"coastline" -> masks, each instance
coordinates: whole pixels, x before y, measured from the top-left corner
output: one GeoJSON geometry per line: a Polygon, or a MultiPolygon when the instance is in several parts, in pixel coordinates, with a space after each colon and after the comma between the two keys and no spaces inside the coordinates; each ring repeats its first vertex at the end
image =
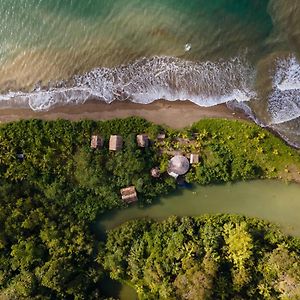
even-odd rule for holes
{"type": "Polygon", "coordinates": [[[241,112],[235,112],[228,108],[225,104],[221,104],[210,107],[201,107],[189,101],[172,101],[157,100],[149,104],[139,104],[126,101],[115,101],[109,104],[95,100],[90,100],[85,103],[77,105],[71,104],[54,108],[48,111],[42,112],[36,112],[29,109],[4,109],[0,110],[0,122],[3,123],[27,119],[36,119],[49,120],[64,119],[74,121],[86,119],[91,120],[106,120],[118,118],[125,118],[131,116],[138,116],[157,124],[164,125],[177,129],[186,127],[201,119],[209,118],[240,119],[249,120],[245,114],[241,112]]]}

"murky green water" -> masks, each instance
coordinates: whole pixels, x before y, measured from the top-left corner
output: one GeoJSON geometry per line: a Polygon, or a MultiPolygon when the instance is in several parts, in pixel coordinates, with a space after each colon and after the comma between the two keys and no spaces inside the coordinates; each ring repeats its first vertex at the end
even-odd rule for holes
{"type": "MultiPolygon", "coordinates": [[[[135,205],[123,210],[114,211],[106,214],[100,218],[95,228],[100,237],[103,233],[103,231],[111,229],[127,221],[134,219],[147,217],[157,219],[163,219],[172,215],[185,216],[195,216],[203,214],[228,213],[242,214],[248,216],[261,218],[270,221],[279,225],[283,232],[293,235],[300,236],[300,184],[287,184],[283,182],[266,180],[264,181],[255,181],[230,184],[205,186],[195,186],[189,189],[180,189],[172,195],[162,198],[154,204],[148,207],[140,208],[135,205]]],[[[121,300],[135,299],[136,296],[134,290],[126,286],[122,286],[112,282],[107,281],[106,291],[115,296],[119,296],[121,300]]]]}
{"type": "Polygon", "coordinates": [[[287,184],[283,182],[265,180],[267,181],[255,181],[221,185],[202,186],[198,186],[188,189],[181,189],[172,195],[162,198],[154,204],[148,207],[140,208],[137,206],[132,206],[126,209],[107,213],[99,219],[97,225],[100,230],[108,230],[117,226],[129,220],[147,217],[158,219],[162,219],[172,215],[185,216],[192,216],[210,213],[232,213],[241,214],[252,217],[262,218],[278,224],[285,233],[300,236],[300,184],[287,184]]]}

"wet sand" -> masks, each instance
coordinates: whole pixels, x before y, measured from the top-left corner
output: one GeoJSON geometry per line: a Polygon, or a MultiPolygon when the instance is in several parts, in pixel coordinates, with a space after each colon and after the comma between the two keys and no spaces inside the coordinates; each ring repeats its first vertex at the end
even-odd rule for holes
{"type": "Polygon", "coordinates": [[[122,102],[116,101],[110,104],[103,103],[92,100],[80,105],[67,105],[62,107],[58,107],[46,112],[35,112],[29,109],[4,109],[0,110],[0,122],[9,122],[24,119],[39,119],[48,120],[65,119],[75,121],[86,119],[99,120],[105,120],[117,118],[123,118],[131,116],[139,116],[158,124],[167,125],[174,128],[182,128],[190,125],[196,121],[206,118],[248,119],[242,112],[234,112],[225,105],[219,105],[211,107],[200,107],[188,101],[176,101],[172,102],[168,101],[158,100],[150,104],[138,104],[126,101],[122,102]]]}

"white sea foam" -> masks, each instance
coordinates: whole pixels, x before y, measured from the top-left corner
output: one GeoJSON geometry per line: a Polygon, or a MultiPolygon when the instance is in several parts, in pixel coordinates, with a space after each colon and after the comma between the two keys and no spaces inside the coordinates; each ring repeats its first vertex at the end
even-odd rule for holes
{"type": "Polygon", "coordinates": [[[268,107],[272,119],[270,124],[278,124],[293,120],[300,117],[300,65],[295,56],[290,56],[290,57],[278,60],[276,64],[276,72],[273,81],[273,91],[271,95],[270,95],[268,107]]]}
{"type": "Polygon", "coordinates": [[[52,88],[48,90],[38,89],[29,93],[17,92],[11,92],[0,96],[1,107],[12,107],[16,105],[30,108],[36,111],[47,110],[56,105],[64,105],[69,103],[80,104],[91,98],[95,98],[110,103],[115,100],[129,100],[136,103],[148,104],[158,99],[175,100],[189,100],[201,106],[210,106],[235,100],[240,102],[249,100],[256,95],[251,89],[255,76],[254,69],[247,64],[244,59],[235,58],[228,61],[208,62],[195,63],[170,57],[155,57],[141,59],[130,64],[112,68],[98,68],[79,76],[75,76],[70,83],[62,87],[52,88]]]}

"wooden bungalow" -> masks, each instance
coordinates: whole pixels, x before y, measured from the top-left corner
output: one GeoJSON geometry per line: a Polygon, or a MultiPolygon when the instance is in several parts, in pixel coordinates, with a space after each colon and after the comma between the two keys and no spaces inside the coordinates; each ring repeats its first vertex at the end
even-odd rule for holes
{"type": "Polygon", "coordinates": [[[130,186],[130,187],[123,188],[120,190],[121,196],[123,201],[128,204],[132,203],[137,202],[138,198],[137,199],[137,194],[136,190],[134,186],[130,186]]]}
{"type": "Polygon", "coordinates": [[[149,139],[147,135],[145,134],[141,134],[137,135],[137,143],[139,147],[141,147],[145,148],[149,146],[149,139]]]}
{"type": "Polygon", "coordinates": [[[92,135],[91,140],[91,148],[95,149],[99,149],[103,147],[103,143],[104,141],[102,137],[98,135],[92,135]]]}
{"type": "Polygon", "coordinates": [[[190,154],[190,164],[195,164],[199,163],[199,154],[190,154]]]}
{"type": "Polygon", "coordinates": [[[117,135],[112,135],[110,136],[109,145],[109,150],[116,151],[121,150],[123,145],[123,140],[121,136],[117,135]]]}
{"type": "Polygon", "coordinates": [[[150,172],[151,176],[155,178],[159,178],[161,174],[160,171],[161,170],[157,167],[153,167],[155,168],[152,168],[150,172]]]}
{"type": "Polygon", "coordinates": [[[160,140],[161,141],[165,139],[166,138],[166,134],[165,133],[161,133],[157,135],[157,140],[160,140]]]}

